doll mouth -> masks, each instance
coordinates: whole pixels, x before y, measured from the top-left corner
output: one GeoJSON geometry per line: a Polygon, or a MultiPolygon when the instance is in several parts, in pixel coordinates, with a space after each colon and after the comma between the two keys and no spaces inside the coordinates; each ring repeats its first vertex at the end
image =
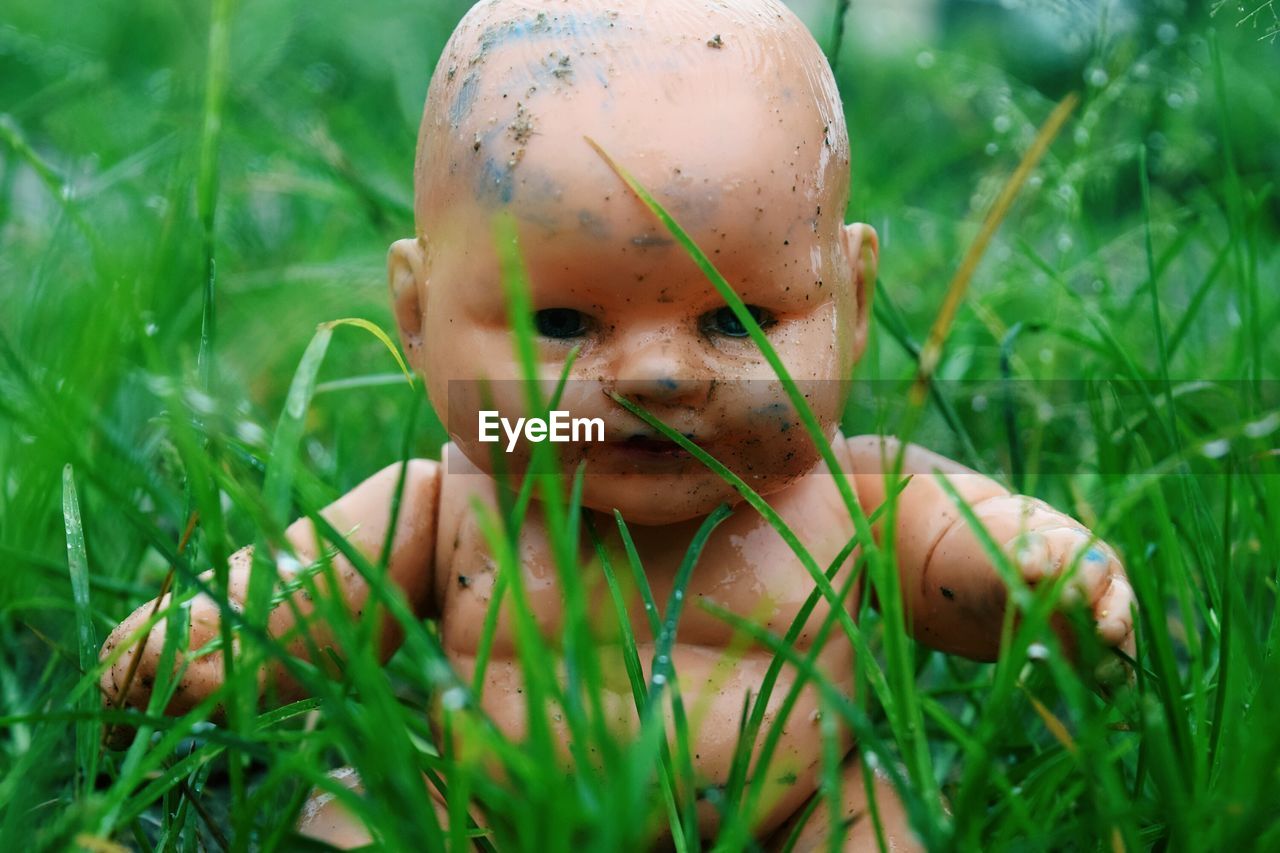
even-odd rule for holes
{"type": "MultiPolygon", "coordinates": [[[[637,463],[685,462],[693,459],[692,455],[677,443],[661,435],[646,433],[635,433],[618,439],[610,443],[611,448],[622,458],[637,463]]],[[[692,436],[686,434],[686,438],[698,442],[692,436]]]]}
{"type": "Polygon", "coordinates": [[[638,434],[629,435],[619,446],[626,451],[645,454],[672,455],[689,456],[688,452],[677,443],[660,435],[638,434]]]}

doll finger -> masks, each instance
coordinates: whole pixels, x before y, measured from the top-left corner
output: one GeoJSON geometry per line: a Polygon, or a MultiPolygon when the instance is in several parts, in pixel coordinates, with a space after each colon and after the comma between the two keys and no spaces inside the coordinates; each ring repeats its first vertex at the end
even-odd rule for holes
{"type": "Polygon", "coordinates": [[[1033,585],[1047,577],[1053,572],[1053,565],[1050,545],[1045,536],[1039,532],[1029,532],[1020,535],[1010,543],[1010,550],[1015,564],[1026,581],[1033,585]]]}
{"type": "Polygon", "coordinates": [[[1132,609],[1135,602],[1133,590],[1126,578],[1118,573],[1110,577],[1106,590],[1094,606],[1098,635],[1109,645],[1114,646],[1119,645],[1131,634],[1133,627],[1132,609]]]}
{"type": "Polygon", "coordinates": [[[1107,591],[1110,576],[1119,573],[1111,556],[1094,540],[1087,537],[1080,550],[1075,553],[1072,558],[1076,567],[1070,583],[1079,591],[1083,601],[1094,606],[1107,591]]]}
{"type": "Polygon", "coordinates": [[[1071,606],[1084,602],[1092,603],[1097,597],[1101,587],[1105,584],[1108,562],[1104,554],[1091,548],[1091,539],[1087,531],[1076,527],[1062,527],[1047,531],[1042,531],[1049,544],[1052,555],[1052,571],[1056,574],[1065,572],[1070,573],[1061,590],[1061,604],[1071,606]]]}

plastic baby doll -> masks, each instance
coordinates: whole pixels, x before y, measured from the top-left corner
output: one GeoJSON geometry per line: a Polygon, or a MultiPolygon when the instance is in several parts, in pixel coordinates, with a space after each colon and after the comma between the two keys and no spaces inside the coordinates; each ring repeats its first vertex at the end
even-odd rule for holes
{"type": "MultiPolygon", "coordinates": [[[[514,215],[530,277],[541,372],[554,379],[572,348],[581,346],[563,408],[605,422],[605,441],[559,445],[566,471],[586,460],[585,505],[608,531],[615,508],[628,520],[657,601],[664,601],[694,530],[721,502],[736,506],[731,517],[714,531],[686,592],[785,632],[812,586],[810,577],[773,529],[722,480],[619,405],[608,391],[632,399],[746,477],[824,566],[854,534],[849,515],[805,431],[794,426],[786,398],[754,343],[703,274],[589,143],[588,137],[638,178],[691,234],[741,296],[796,380],[839,389],[864,349],[878,244],[869,225],[843,223],[850,178],[848,135],[831,70],[804,26],[777,0],[482,0],[459,25],[441,58],[426,101],[416,164],[416,238],[395,242],[388,255],[391,299],[404,348],[437,405],[446,405],[453,444],[438,462],[411,461],[389,560],[389,576],[421,616],[438,619],[444,648],[463,679],[470,678],[494,578],[470,501],[497,502],[489,445],[477,441],[480,380],[490,380],[503,410],[502,381],[519,377],[491,225],[496,211],[514,215]]],[[[934,476],[941,471],[1033,584],[1078,563],[1070,584],[1091,607],[1099,636],[1109,645],[1131,649],[1133,595],[1116,555],[1070,517],[930,452],[910,447],[896,517],[896,557],[913,633],[930,647],[987,661],[996,657],[1007,592],[977,539],[934,476]]],[[[685,705],[706,702],[711,710],[693,737],[697,773],[711,785],[726,780],[745,692],[755,693],[772,657],[761,647],[747,651],[726,678],[712,676],[734,632],[700,607],[685,608],[673,657],[685,705]]],[[[772,783],[756,832],[765,839],[815,795],[822,753],[815,690],[805,690],[786,727],[771,776],[795,775],[793,784],[772,783]]],[[[814,394],[814,409],[868,514],[885,500],[885,463],[899,448],[893,439],[839,435],[840,393],[814,394]]],[[[393,464],[329,506],[322,514],[374,560],[382,547],[400,468],[393,464]]],[[[483,696],[483,710],[513,738],[520,739],[526,715],[513,631],[500,619],[483,696]]],[[[532,605],[548,637],[558,636],[562,601],[535,504],[520,543],[532,605]]],[[[193,661],[168,711],[183,713],[219,686],[223,663],[214,653],[193,661]]],[[[332,807],[315,810],[303,830],[345,845],[367,840],[368,832],[332,807]]],[[[824,671],[852,690],[854,652],[838,630],[819,656],[824,671]]],[[[877,794],[886,834],[898,846],[915,844],[888,784],[877,794]]],[[[218,635],[217,606],[198,598],[191,609],[192,650],[218,635]]],[[[866,795],[855,751],[844,764],[846,818],[863,814],[866,795]]],[[[287,535],[303,565],[320,553],[311,523],[291,525],[287,535]]],[[[113,633],[103,653],[135,638],[152,605],[143,606],[113,633]]],[[[368,592],[358,573],[338,571],[347,605],[361,608],[368,592]]],[[[154,672],[162,645],[163,622],[146,639],[139,673],[154,672]]],[[[232,557],[230,597],[243,596],[250,559],[245,550],[232,557]]],[[[871,821],[854,821],[848,845],[875,847],[871,821]]],[[[103,676],[108,696],[122,686],[131,651],[103,676]]],[[[288,607],[279,606],[270,623],[278,637],[297,630],[288,607]]],[[[654,646],[644,618],[634,628],[647,667],[654,646]]],[[[127,703],[144,707],[151,679],[135,678],[127,703]]],[[[820,835],[829,825],[825,800],[806,825],[820,835]]],[[[282,672],[270,673],[277,696],[297,691],[282,672]]],[[[794,675],[785,667],[773,697],[784,696],[794,675]]],[[[325,627],[304,627],[323,649],[325,627]]],[[[715,814],[707,808],[701,829],[714,832],[715,814]]],[[[620,687],[616,707],[626,710],[631,697],[620,687]]],[[[825,601],[810,618],[815,627],[826,615],[825,601]]],[[[846,606],[858,610],[858,587],[846,606]]]]}

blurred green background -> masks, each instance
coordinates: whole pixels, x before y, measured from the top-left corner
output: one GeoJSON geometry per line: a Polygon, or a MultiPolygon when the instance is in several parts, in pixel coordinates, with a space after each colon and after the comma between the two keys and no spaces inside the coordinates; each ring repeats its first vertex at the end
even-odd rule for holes
{"type": "MultiPolygon", "coordinates": [[[[6,0],[0,8],[0,657],[0,716],[48,708],[74,645],[61,501],[62,465],[76,465],[101,633],[158,586],[167,566],[132,519],[143,517],[176,542],[185,521],[183,481],[168,419],[194,418],[245,466],[262,458],[298,359],[319,322],[355,315],[391,328],[383,274],[387,244],[412,232],[412,166],[418,117],[435,60],[468,2],[268,0],[231,4],[228,71],[214,150],[203,147],[211,6],[190,0],[109,0],[54,3],[6,0]],[[207,390],[197,371],[208,248],[215,260],[213,346],[207,390]],[[202,149],[218,167],[211,245],[206,247],[198,188],[202,149]]],[[[910,340],[923,341],[948,282],[985,211],[1057,99],[1077,91],[1083,102],[1035,173],[980,267],[939,371],[946,380],[1052,379],[1088,382],[1129,372],[1238,389],[1228,411],[1188,390],[1187,442],[1195,447],[1273,409],[1280,352],[1277,233],[1280,229],[1280,46],[1274,4],[1055,0],[998,2],[850,3],[836,59],[855,155],[850,217],[873,223],[882,237],[881,304],[861,378],[891,381],[911,374],[910,340]],[[1145,149],[1150,181],[1149,221],[1166,357],[1162,358],[1153,313],[1139,163],[1145,149]],[[1002,374],[1000,346],[1016,323],[1024,325],[1002,374]]],[[[326,361],[303,447],[308,486],[318,495],[336,495],[400,456],[414,397],[381,344],[356,330],[340,330],[326,361]]],[[[1027,468],[1080,476],[1027,484],[1073,510],[1108,501],[1096,478],[1099,436],[1081,436],[1076,408],[1058,404],[1019,412],[1027,468]]],[[[1007,479],[1013,462],[1003,421],[943,383],[982,467],[1007,479]]],[[[847,427],[858,432],[892,424],[894,402],[873,391],[854,398],[847,427]]],[[[835,4],[812,0],[797,8],[829,50],[836,45],[835,4]]],[[[55,762],[27,770],[32,789],[56,798],[69,771],[55,762]]],[[[962,440],[934,411],[922,434],[940,449],[964,457],[962,440]]],[[[0,778],[21,759],[29,734],[0,727],[0,778]]],[[[410,441],[414,454],[434,457],[445,434],[425,413],[410,441]]],[[[227,520],[239,542],[253,539],[249,520],[233,510],[227,520]]],[[[1259,619],[1274,608],[1274,579],[1259,586],[1259,619]]],[[[1274,448],[1274,426],[1250,437],[1274,448]]],[[[1274,526],[1274,505],[1249,518],[1274,526]]],[[[16,790],[0,783],[0,812],[16,790]]]]}
{"type": "MultiPolygon", "coordinates": [[[[994,376],[999,339],[1012,323],[1051,324],[1080,309],[1030,256],[1050,265],[1079,296],[1116,321],[1118,335],[1142,352],[1155,347],[1149,314],[1135,309],[1146,277],[1137,162],[1138,147],[1148,146],[1153,194],[1152,227],[1159,261],[1171,270],[1160,296],[1174,324],[1222,249],[1233,216],[1252,232],[1255,274],[1269,297],[1280,200],[1268,189],[1280,169],[1280,48],[1266,37],[1270,6],[1240,26],[1241,9],[1183,2],[914,2],[851,4],[838,68],[855,152],[851,216],[876,225],[883,240],[882,289],[921,339],[978,220],[1052,105],[1069,90],[1083,94],[1083,105],[1036,175],[976,278],[972,310],[962,312],[943,377],[994,376]],[[1226,90],[1215,85],[1210,36],[1220,43],[1226,90]],[[1227,176],[1224,120],[1239,178],[1237,190],[1227,176]]],[[[205,262],[196,195],[209,22],[206,4],[157,2],[43,4],[9,0],[0,16],[0,275],[4,302],[0,333],[49,390],[88,404],[133,447],[146,445],[148,412],[140,399],[150,366],[180,378],[192,375],[199,341],[205,262]],[[142,337],[149,337],[160,365],[144,360],[142,337]]],[[[417,122],[431,70],[467,2],[294,3],[270,0],[234,5],[227,88],[217,156],[215,398],[250,424],[271,424],[300,353],[318,321],[358,315],[388,324],[382,281],[385,246],[412,231],[412,162],[417,122]]],[[[343,489],[389,458],[407,399],[398,386],[332,392],[317,409],[311,461],[322,478],[343,489]]],[[[58,528],[52,500],[57,473],[49,431],[5,430],[0,448],[10,483],[2,541],[28,549],[58,528]]],[[[1242,361],[1207,357],[1251,321],[1268,330],[1278,318],[1273,298],[1250,318],[1241,287],[1210,291],[1169,371],[1179,377],[1221,376],[1242,361]]],[[[373,340],[343,334],[325,369],[327,379],[385,373],[393,368],[373,340]]],[[[1029,375],[1080,378],[1077,352],[1055,336],[1025,345],[1029,375]]],[[[907,357],[891,342],[870,351],[863,376],[900,376],[907,357]]],[[[833,44],[834,3],[807,1],[799,10],[825,46],[833,44]]],[[[442,434],[427,428],[415,449],[430,456],[442,434]]]]}

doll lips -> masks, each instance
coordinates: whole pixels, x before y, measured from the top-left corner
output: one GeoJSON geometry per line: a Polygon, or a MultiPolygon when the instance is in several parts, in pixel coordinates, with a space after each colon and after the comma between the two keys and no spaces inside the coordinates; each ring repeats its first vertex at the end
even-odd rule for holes
{"type": "Polygon", "coordinates": [[[671,466],[682,468],[694,458],[678,444],[663,437],[647,434],[633,434],[609,443],[609,448],[615,458],[624,466],[624,470],[638,467],[642,469],[665,469],[671,466]]]}
{"type": "Polygon", "coordinates": [[[686,456],[690,455],[680,445],[663,437],[635,434],[627,438],[620,446],[625,450],[638,453],[677,456],[686,456]]]}

